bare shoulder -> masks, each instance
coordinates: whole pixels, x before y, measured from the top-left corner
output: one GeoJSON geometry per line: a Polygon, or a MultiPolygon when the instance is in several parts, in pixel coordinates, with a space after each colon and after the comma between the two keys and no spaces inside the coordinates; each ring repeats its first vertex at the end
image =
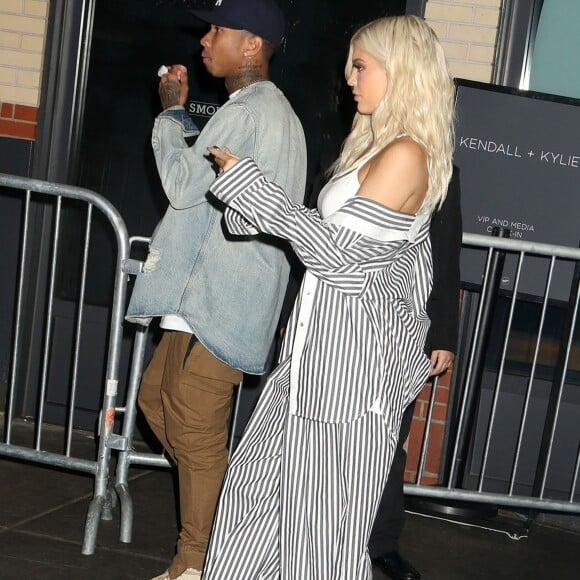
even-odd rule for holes
{"type": "Polygon", "coordinates": [[[427,168],[427,155],[424,147],[409,137],[401,137],[388,145],[370,160],[375,171],[385,171],[399,173],[403,175],[408,172],[421,172],[427,168]]]}
{"type": "Polygon", "coordinates": [[[417,211],[422,204],[428,185],[428,174],[427,155],[424,147],[409,137],[401,137],[391,143],[371,159],[361,170],[359,177],[360,184],[359,195],[368,197],[398,211],[413,213],[417,211]]]}

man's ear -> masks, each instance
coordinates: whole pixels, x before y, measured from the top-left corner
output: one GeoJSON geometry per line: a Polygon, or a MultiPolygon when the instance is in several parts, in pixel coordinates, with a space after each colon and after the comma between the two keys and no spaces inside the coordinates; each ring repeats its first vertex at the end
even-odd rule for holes
{"type": "Polygon", "coordinates": [[[263,39],[259,36],[251,34],[246,38],[246,46],[244,52],[249,56],[255,56],[262,51],[263,39]]]}

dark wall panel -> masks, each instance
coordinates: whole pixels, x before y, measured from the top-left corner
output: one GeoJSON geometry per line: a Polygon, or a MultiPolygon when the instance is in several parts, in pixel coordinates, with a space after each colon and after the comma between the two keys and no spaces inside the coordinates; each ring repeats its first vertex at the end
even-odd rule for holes
{"type": "Polygon", "coordinates": [[[34,142],[29,140],[6,137],[0,137],[0,172],[27,177],[29,174],[34,142]]]}
{"type": "MultiPolygon", "coordinates": [[[[20,229],[22,206],[22,197],[17,193],[0,188],[0,248],[4,248],[0,266],[0,405],[4,399],[9,372],[10,356],[14,322],[13,318],[19,246],[18,242],[20,229]]],[[[0,173],[12,174],[25,177],[29,175],[30,162],[34,145],[32,141],[4,137],[0,137],[0,173]]]]}

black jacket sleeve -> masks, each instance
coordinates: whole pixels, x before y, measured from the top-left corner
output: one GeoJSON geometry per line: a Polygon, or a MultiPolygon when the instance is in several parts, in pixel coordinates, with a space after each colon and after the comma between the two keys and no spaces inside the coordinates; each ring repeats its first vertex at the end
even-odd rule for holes
{"type": "Polygon", "coordinates": [[[429,354],[434,350],[447,350],[455,353],[457,348],[459,320],[459,294],[460,282],[459,261],[462,239],[462,223],[460,193],[459,168],[454,167],[453,173],[449,186],[447,196],[442,206],[432,217],[430,230],[433,258],[433,285],[431,295],[427,307],[428,313],[431,319],[431,325],[427,341],[426,350],[429,354]]]}

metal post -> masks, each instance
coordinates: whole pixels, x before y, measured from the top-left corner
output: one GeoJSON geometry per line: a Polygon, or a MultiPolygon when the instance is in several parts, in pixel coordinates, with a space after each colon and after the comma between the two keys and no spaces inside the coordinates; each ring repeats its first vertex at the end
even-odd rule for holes
{"type": "Polygon", "coordinates": [[[119,497],[121,512],[120,541],[124,543],[130,543],[132,539],[133,504],[128,485],[128,470],[130,466],[137,409],[136,400],[141,378],[146,341],[148,333],[148,327],[141,327],[136,332],[130,378],[126,397],[125,414],[122,433],[125,449],[120,451],[117,464],[115,489],[119,497]]]}
{"type": "MultiPolygon", "coordinates": [[[[465,390],[464,412],[465,419],[457,435],[456,447],[458,451],[455,464],[455,468],[451,478],[451,484],[457,488],[463,477],[463,473],[468,455],[478,406],[478,397],[480,390],[490,333],[498,290],[500,286],[505,257],[505,253],[494,249],[490,259],[489,282],[482,293],[481,300],[481,325],[474,345],[472,366],[473,370],[465,390]]],[[[509,238],[510,231],[503,228],[493,228],[492,236],[509,238]]]]}

